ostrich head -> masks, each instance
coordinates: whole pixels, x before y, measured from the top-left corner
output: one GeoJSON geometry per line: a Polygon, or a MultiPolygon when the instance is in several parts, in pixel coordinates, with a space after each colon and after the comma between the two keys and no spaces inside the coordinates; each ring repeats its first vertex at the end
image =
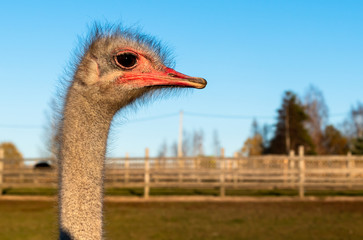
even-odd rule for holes
{"type": "Polygon", "coordinates": [[[108,109],[115,111],[131,103],[145,94],[160,88],[204,88],[207,83],[205,79],[201,78],[191,77],[178,72],[167,66],[166,54],[162,50],[158,42],[145,35],[140,35],[136,33],[124,31],[119,29],[111,31],[103,32],[97,30],[92,36],[75,73],[73,83],[73,87],[90,101],[94,100],[98,105],[102,105],[108,109]]]}
{"type": "Polygon", "coordinates": [[[102,239],[102,210],[104,162],[109,128],[113,117],[118,110],[151,93],[156,89],[185,87],[194,88],[203,88],[207,85],[205,79],[190,77],[180,73],[168,67],[166,56],[157,42],[146,36],[133,32],[121,30],[117,28],[102,30],[96,27],[94,32],[80,54],[79,63],[74,65],[75,69],[72,82],[67,93],[57,139],[59,148],[58,157],[60,162],[59,173],[59,202],[60,239],[102,239]]]}

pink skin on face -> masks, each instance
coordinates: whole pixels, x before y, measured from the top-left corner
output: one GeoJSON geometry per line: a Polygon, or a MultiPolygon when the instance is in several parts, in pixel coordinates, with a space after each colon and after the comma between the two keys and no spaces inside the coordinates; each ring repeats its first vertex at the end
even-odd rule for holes
{"type": "Polygon", "coordinates": [[[193,87],[196,88],[204,88],[206,84],[205,80],[200,78],[196,78],[185,75],[165,66],[160,70],[155,70],[152,66],[149,60],[144,57],[145,56],[132,50],[127,49],[120,52],[131,52],[138,56],[137,65],[133,68],[128,71],[125,71],[123,75],[116,79],[116,83],[121,84],[132,85],[133,87],[160,86],[160,85],[171,86],[193,87]]]}

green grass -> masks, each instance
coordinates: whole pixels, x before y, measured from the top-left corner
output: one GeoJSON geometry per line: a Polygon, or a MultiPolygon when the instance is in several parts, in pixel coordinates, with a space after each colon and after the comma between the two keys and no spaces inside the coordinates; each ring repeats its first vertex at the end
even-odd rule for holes
{"type": "MultiPolygon", "coordinates": [[[[204,189],[202,188],[198,189],[186,188],[150,188],[150,196],[219,196],[219,189],[217,188],[204,189]]],[[[265,196],[298,196],[298,191],[294,189],[263,189],[259,190],[247,189],[226,189],[226,196],[252,196],[256,197],[265,196]]],[[[52,196],[56,195],[57,191],[55,188],[7,188],[2,190],[4,195],[35,195],[52,196]]],[[[308,196],[316,196],[320,197],[329,196],[363,196],[363,190],[308,190],[304,193],[308,196]]],[[[105,188],[105,194],[111,196],[143,196],[143,188],[105,188]]]]}
{"type": "MultiPolygon", "coordinates": [[[[217,196],[219,193],[219,189],[193,189],[189,188],[185,189],[181,188],[151,188],[150,191],[150,196],[217,196]]],[[[107,195],[118,196],[143,196],[143,188],[109,188],[105,190],[105,194],[107,195]]]]}
{"type": "Polygon", "coordinates": [[[53,196],[57,194],[57,189],[53,188],[6,188],[2,191],[4,195],[28,195],[53,196]]]}
{"type": "MultiPolygon", "coordinates": [[[[216,239],[220,240],[269,239],[320,240],[324,239],[335,240],[341,239],[354,240],[363,239],[363,204],[358,202],[323,203],[319,202],[290,202],[278,203],[273,203],[106,203],[105,210],[105,227],[107,239],[148,240],[195,240],[216,239]]],[[[32,202],[0,201],[0,239],[5,240],[32,239],[36,240],[57,239],[56,210],[55,202],[32,202]]]]}

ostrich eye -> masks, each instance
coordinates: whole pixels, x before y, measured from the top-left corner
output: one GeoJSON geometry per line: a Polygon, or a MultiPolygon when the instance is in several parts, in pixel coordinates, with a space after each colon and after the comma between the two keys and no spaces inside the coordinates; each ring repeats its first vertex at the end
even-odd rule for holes
{"type": "Polygon", "coordinates": [[[135,54],[128,52],[124,53],[122,53],[116,56],[115,58],[116,64],[123,68],[128,69],[134,67],[137,63],[137,56],[135,54]]]}

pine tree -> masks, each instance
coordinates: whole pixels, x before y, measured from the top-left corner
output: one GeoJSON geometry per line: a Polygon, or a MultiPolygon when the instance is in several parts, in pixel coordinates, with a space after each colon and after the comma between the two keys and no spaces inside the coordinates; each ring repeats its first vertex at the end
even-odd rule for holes
{"type": "Polygon", "coordinates": [[[275,154],[288,154],[290,150],[295,150],[296,153],[299,146],[302,145],[304,146],[307,154],[315,154],[315,148],[312,140],[308,132],[304,127],[304,123],[309,120],[309,116],[305,113],[303,105],[300,102],[297,97],[293,92],[287,91],[284,95],[281,108],[278,111],[278,116],[274,135],[271,140],[270,145],[267,152],[275,154]]]}
{"type": "Polygon", "coordinates": [[[356,138],[353,142],[353,149],[352,153],[358,155],[363,155],[363,137],[358,137],[360,138],[356,138]]]}

